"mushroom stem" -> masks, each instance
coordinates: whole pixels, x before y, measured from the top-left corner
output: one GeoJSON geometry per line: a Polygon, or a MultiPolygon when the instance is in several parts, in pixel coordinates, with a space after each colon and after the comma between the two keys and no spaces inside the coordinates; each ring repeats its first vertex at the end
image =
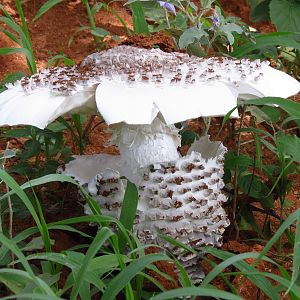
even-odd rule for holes
{"type": "Polygon", "coordinates": [[[124,170],[126,174],[124,174],[129,180],[137,184],[143,179],[142,176],[143,174],[142,169],[152,164],[175,161],[179,158],[178,146],[179,148],[181,141],[178,131],[180,131],[173,125],[166,125],[161,119],[161,117],[156,117],[151,124],[141,125],[131,125],[123,123],[112,126],[113,135],[111,141],[112,144],[116,144],[119,148],[124,170]]]}

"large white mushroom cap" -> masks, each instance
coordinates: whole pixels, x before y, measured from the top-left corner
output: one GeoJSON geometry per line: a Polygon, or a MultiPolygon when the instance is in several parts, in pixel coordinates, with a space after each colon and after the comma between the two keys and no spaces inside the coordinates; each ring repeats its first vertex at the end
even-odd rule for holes
{"type": "MultiPolygon", "coordinates": [[[[297,93],[300,89],[300,84],[293,78],[283,72],[271,68],[268,63],[257,60],[222,58],[199,58],[180,53],[166,53],[158,49],[145,50],[129,46],[119,46],[112,49],[88,56],[80,66],[46,69],[31,77],[26,77],[14,85],[10,85],[7,90],[0,94],[0,126],[28,124],[43,128],[58,117],[69,112],[95,112],[97,108],[108,124],[123,122],[130,124],[150,124],[160,111],[165,122],[170,124],[192,118],[203,116],[219,116],[224,115],[236,105],[237,97],[244,99],[256,97],[272,96],[287,97],[297,93]]],[[[237,118],[237,110],[231,115],[237,118]]]]}
{"type": "Polygon", "coordinates": [[[69,81],[72,76],[79,75],[75,68],[59,68],[51,70],[44,70],[30,78],[25,78],[13,85],[9,85],[7,90],[0,94],[0,126],[9,125],[9,126],[20,125],[32,125],[42,129],[59,117],[67,113],[86,113],[95,114],[97,111],[95,100],[95,92],[96,86],[81,86],[78,84],[76,91],[72,91],[71,87],[64,91],[60,90],[66,82],[61,82],[60,76],[65,73],[66,78],[70,76],[69,81]]]}

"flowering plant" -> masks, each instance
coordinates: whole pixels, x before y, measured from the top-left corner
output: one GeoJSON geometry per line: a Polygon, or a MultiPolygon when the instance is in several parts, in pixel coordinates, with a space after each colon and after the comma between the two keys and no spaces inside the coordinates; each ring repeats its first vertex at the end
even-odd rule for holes
{"type": "Polygon", "coordinates": [[[175,45],[178,49],[186,49],[190,52],[198,56],[206,56],[212,52],[217,52],[228,53],[231,47],[235,42],[235,34],[242,34],[247,32],[247,26],[236,18],[225,16],[221,8],[211,0],[201,0],[198,6],[192,2],[179,0],[170,0],[168,1],[148,1],[144,2],[144,10],[147,17],[155,22],[150,28],[153,32],[164,31],[173,37],[175,45]]]}

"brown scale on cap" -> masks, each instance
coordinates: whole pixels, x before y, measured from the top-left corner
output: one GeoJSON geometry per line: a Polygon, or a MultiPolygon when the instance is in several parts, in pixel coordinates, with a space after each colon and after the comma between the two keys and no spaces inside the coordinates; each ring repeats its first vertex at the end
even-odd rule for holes
{"type": "Polygon", "coordinates": [[[123,74],[130,74],[127,79],[128,82],[148,82],[151,77],[155,84],[177,84],[182,82],[187,85],[208,80],[222,80],[232,82],[236,84],[240,81],[250,78],[252,80],[256,81],[260,80],[263,75],[262,68],[267,63],[258,61],[251,61],[247,59],[239,60],[228,58],[219,57],[206,59],[195,57],[180,53],[166,53],[158,49],[147,50],[128,46],[119,46],[112,49],[98,53],[93,54],[87,57],[80,66],[66,67],[58,67],[41,71],[31,77],[26,77],[21,80],[21,84],[26,92],[32,91],[40,85],[47,86],[56,93],[67,94],[72,94],[81,89],[82,86],[100,83],[103,78],[112,78],[117,77],[123,74]],[[53,84],[58,79],[63,81],[59,82],[60,86],[53,88],[53,84]],[[157,71],[159,71],[159,77],[157,77],[157,71]]]}

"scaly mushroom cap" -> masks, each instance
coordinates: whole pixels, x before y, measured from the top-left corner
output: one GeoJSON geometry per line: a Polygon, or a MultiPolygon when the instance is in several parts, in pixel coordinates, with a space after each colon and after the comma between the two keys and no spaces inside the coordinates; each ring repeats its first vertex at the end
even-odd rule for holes
{"type": "MultiPolygon", "coordinates": [[[[215,58],[204,59],[180,53],[165,53],[158,49],[147,50],[128,46],[119,46],[112,49],[88,56],[80,66],[56,68],[43,70],[33,76],[24,78],[14,85],[9,85],[7,90],[0,94],[0,126],[27,124],[43,128],[58,117],[66,113],[79,111],[88,112],[95,111],[96,106],[108,124],[123,122],[130,124],[150,124],[160,111],[167,125],[181,121],[201,116],[213,116],[224,115],[236,105],[237,96],[247,99],[253,97],[273,96],[286,97],[297,93],[300,89],[300,85],[296,80],[284,73],[268,66],[266,62],[252,61],[247,59],[215,58]]],[[[237,112],[233,112],[233,116],[237,117],[237,112]]]]}

